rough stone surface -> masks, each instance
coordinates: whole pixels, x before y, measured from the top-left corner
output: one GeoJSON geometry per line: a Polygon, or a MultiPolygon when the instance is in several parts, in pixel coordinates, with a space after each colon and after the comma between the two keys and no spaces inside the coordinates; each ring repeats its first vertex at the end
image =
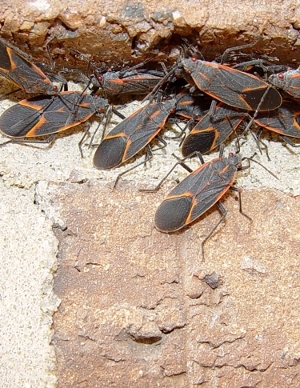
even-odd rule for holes
{"type": "Polygon", "coordinates": [[[154,229],[153,218],[155,209],[172,184],[167,185],[157,194],[141,194],[133,184],[121,184],[115,192],[104,182],[91,181],[83,184],[43,184],[36,189],[42,208],[56,224],[56,234],[60,242],[59,263],[54,289],[62,301],[54,320],[55,335],[53,341],[56,349],[59,387],[73,386],[94,387],[112,386],[119,387],[187,387],[197,385],[221,387],[261,386],[299,387],[299,381],[299,277],[299,255],[300,249],[299,220],[300,200],[269,190],[243,191],[244,209],[253,219],[253,224],[238,213],[238,204],[230,194],[224,200],[228,213],[225,224],[221,226],[205,246],[205,262],[201,261],[200,243],[219,216],[217,211],[212,211],[183,232],[163,235],[154,229]],[[207,282],[211,277],[216,280],[217,275],[218,283],[214,289],[207,282]]]}
{"type": "Polygon", "coordinates": [[[165,0],[162,5],[159,1],[114,1],[113,3],[102,0],[73,1],[68,3],[57,0],[16,1],[13,8],[10,0],[2,0],[1,35],[12,41],[39,60],[47,60],[48,58],[43,46],[52,39],[50,47],[58,67],[67,65],[74,66],[74,58],[69,49],[74,48],[91,55],[91,58],[99,63],[104,62],[109,65],[120,65],[121,61],[132,62],[135,56],[140,60],[153,55],[157,61],[169,56],[178,55],[179,37],[186,37],[200,44],[202,53],[210,60],[221,54],[225,48],[252,41],[258,37],[262,38],[255,48],[263,53],[278,56],[285,61],[299,60],[298,47],[300,43],[299,27],[300,12],[297,0],[275,1],[251,1],[243,2],[228,0],[221,2],[217,0],[203,1],[192,0],[188,1],[165,0]]]}

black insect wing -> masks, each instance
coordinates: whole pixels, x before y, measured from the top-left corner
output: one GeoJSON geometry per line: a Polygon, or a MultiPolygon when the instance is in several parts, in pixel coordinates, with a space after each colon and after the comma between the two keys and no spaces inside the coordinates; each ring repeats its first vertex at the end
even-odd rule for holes
{"type": "Polygon", "coordinates": [[[23,100],[9,108],[0,116],[0,129],[5,135],[16,138],[41,136],[48,135],[59,132],[79,124],[87,120],[97,112],[103,112],[106,108],[107,100],[78,92],[63,92],[57,96],[40,95],[29,99],[23,100]]]}
{"type": "Polygon", "coordinates": [[[120,94],[146,94],[152,90],[163,77],[163,73],[147,71],[141,69],[141,70],[122,72],[108,72],[101,74],[95,75],[98,82],[98,87],[101,87],[103,91],[106,95],[112,96],[116,96],[120,94]]]}
{"type": "Polygon", "coordinates": [[[172,190],[158,208],[155,217],[155,224],[158,230],[165,232],[170,232],[178,230],[192,222],[203,214],[221,198],[230,187],[234,180],[236,172],[241,162],[241,156],[237,154],[231,154],[226,158],[218,158],[204,164],[190,174],[172,190]]]}
{"type": "Polygon", "coordinates": [[[182,64],[186,72],[191,75],[197,87],[214,98],[230,106],[245,110],[256,110],[258,106],[260,111],[273,110],[280,106],[282,101],[281,96],[277,90],[269,87],[267,83],[254,76],[232,68],[212,62],[210,62],[190,58],[182,60],[182,64]],[[265,94],[268,87],[269,89],[266,95],[265,94]],[[263,95],[264,97],[262,102],[263,95]]]}
{"type": "Polygon", "coordinates": [[[242,113],[228,106],[223,106],[220,104],[216,107],[214,115],[209,110],[196,125],[185,139],[182,145],[182,153],[184,157],[188,156],[198,150],[201,154],[205,154],[222,144],[240,124],[245,117],[242,113]]]}
{"type": "Polygon", "coordinates": [[[277,110],[266,113],[262,113],[258,114],[255,120],[254,120],[256,124],[260,125],[260,126],[284,136],[288,136],[296,138],[300,138],[300,112],[299,105],[292,101],[286,100],[277,110]]]}
{"type": "Polygon", "coordinates": [[[52,84],[48,77],[43,73],[41,69],[28,60],[23,56],[14,51],[10,46],[6,45],[4,40],[0,39],[0,74],[2,75],[24,90],[28,93],[43,93],[49,95],[58,95],[58,88],[52,84]]]}
{"type": "Polygon", "coordinates": [[[163,102],[156,102],[150,103],[132,114],[115,127],[104,139],[98,147],[96,151],[93,159],[95,167],[102,169],[108,169],[116,167],[136,154],[146,146],[159,132],[162,129],[171,113],[176,105],[176,99],[170,99],[163,102]]]}

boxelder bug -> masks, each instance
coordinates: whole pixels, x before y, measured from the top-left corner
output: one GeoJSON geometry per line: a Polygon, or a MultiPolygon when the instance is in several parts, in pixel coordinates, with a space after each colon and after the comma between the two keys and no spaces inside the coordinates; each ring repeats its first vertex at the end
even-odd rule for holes
{"type": "MultiPolygon", "coordinates": [[[[155,226],[159,231],[168,233],[178,231],[191,223],[197,219],[214,205],[216,204],[222,215],[218,222],[202,242],[202,254],[204,258],[204,244],[209,238],[226,216],[226,209],[219,201],[224,194],[231,188],[235,181],[236,172],[249,166],[241,167],[242,158],[238,153],[234,154],[230,153],[228,157],[222,157],[224,147],[221,147],[219,157],[205,163],[200,153],[197,153],[202,164],[200,167],[193,171],[181,161],[177,162],[154,190],[140,190],[150,192],[157,191],[163,182],[175,167],[179,164],[191,173],[171,191],[159,206],[155,215],[155,226]]],[[[251,220],[242,210],[240,190],[236,189],[239,195],[240,212],[249,219],[251,220]]]]}
{"type": "Polygon", "coordinates": [[[292,146],[296,145],[287,137],[291,137],[295,138],[300,139],[300,114],[299,105],[292,101],[288,100],[284,100],[280,108],[274,111],[266,113],[262,113],[258,114],[254,120],[256,124],[271,131],[278,133],[284,140],[287,143],[292,146]]]}
{"type": "MultiPolygon", "coordinates": [[[[230,153],[227,158],[222,156],[224,148],[222,145],[219,157],[205,163],[200,153],[196,153],[199,157],[202,164],[200,167],[193,171],[181,161],[177,162],[155,189],[140,190],[151,192],[157,191],[161,185],[174,168],[179,164],[191,173],[171,191],[159,206],[155,215],[155,226],[160,231],[168,233],[178,231],[196,220],[214,205],[216,204],[221,213],[221,218],[205,238],[202,242],[201,246],[203,258],[204,258],[204,245],[219,225],[224,219],[226,215],[226,209],[219,201],[230,188],[238,192],[239,196],[239,209],[240,213],[250,220],[252,219],[242,211],[241,195],[240,189],[232,187],[235,181],[237,171],[246,169],[250,166],[242,166],[242,160],[245,159],[251,160],[261,165],[260,163],[250,158],[242,158],[239,153],[234,154],[230,153]]],[[[275,175],[264,167],[270,173],[277,179],[275,175]]]]}
{"type": "Polygon", "coordinates": [[[61,93],[62,98],[59,96],[37,96],[29,99],[23,100],[7,109],[0,117],[0,131],[6,135],[14,139],[20,138],[26,141],[26,138],[36,137],[54,134],[60,132],[84,122],[97,112],[104,113],[108,106],[108,102],[101,97],[69,91],[61,93]]]}
{"type": "MultiPolygon", "coordinates": [[[[205,116],[197,124],[192,130],[183,143],[182,150],[183,156],[187,156],[190,154],[197,152],[206,153],[220,145],[232,132],[236,130],[243,120],[249,115],[246,113],[240,112],[235,109],[220,103],[215,107],[215,113],[213,116],[211,112],[214,103],[212,103],[211,108],[205,116]]],[[[253,115],[250,119],[244,131],[247,132],[251,127],[260,110],[261,105],[264,104],[265,98],[268,94],[271,85],[268,85],[261,98],[253,115]]]]}
{"type": "Polygon", "coordinates": [[[245,110],[252,111],[256,110],[266,90],[268,89],[268,92],[260,106],[259,111],[265,111],[277,109],[281,105],[282,101],[280,93],[274,88],[268,88],[270,86],[267,83],[253,75],[231,68],[221,64],[200,60],[194,58],[185,58],[181,59],[180,63],[199,89],[208,94],[212,97],[230,106],[245,110]]]}
{"type": "Polygon", "coordinates": [[[125,71],[116,71],[118,72],[110,71],[102,74],[95,71],[95,77],[92,78],[92,82],[95,87],[102,89],[105,95],[110,96],[117,96],[121,94],[146,94],[150,92],[164,76],[164,73],[160,71],[142,69],[136,70],[130,70],[125,71]]]}
{"type": "Polygon", "coordinates": [[[151,142],[151,141],[160,131],[164,126],[169,116],[176,107],[176,98],[172,98],[161,102],[152,102],[139,109],[119,124],[105,137],[96,150],[93,161],[96,168],[103,169],[110,169],[116,167],[131,158],[151,142]]]}
{"type": "MultiPolygon", "coordinates": [[[[194,56],[190,58],[180,58],[177,62],[147,97],[148,98],[157,91],[157,90],[165,81],[170,79],[172,75],[183,76],[188,83],[209,95],[215,99],[228,105],[237,108],[249,111],[256,111],[259,105],[259,111],[265,111],[277,109],[281,105],[282,101],[280,93],[274,88],[270,88],[269,84],[255,76],[219,63],[200,60],[194,56]],[[262,96],[265,96],[262,104],[261,102],[262,96]]],[[[253,46],[256,42],[249,45],[245,45],[228,49],[224,53],[220,59],[223,64],[227,54],[233,50],[240,49],[253,46]]]]}
{"type": "Polygon", "coordinates": [[[203,96],[193,95],[188,93],[187,89],[185,89],[176,95],[176,106],[174,114],[178,117],[189,120],[198,121],[203,115],[204,109],[210,105],[211,99],[207,99],[203,96]]]}
{"type": "Polygon", "coordinates": [[[26,54],[22,53],[19,49],[15,48],[3,39],[0,37],[0,74],[28,93],[35,93],[51,95],[58,95],[58,89],[42,71],[42,70],[26,58],[26,54]]]}
{"type": "Polygon", "coordinates": [[[94,68],[94,73],[88,80],[87,76],[85,81],[90,80],[93,86],[93,92],[97,92],[100,88],[104,95],[111,97],[120,95],[121,94],[146,94],[150,92],[164,76],[164,72],[155,70],[141,69],[142,66],[150,60],[148,60],[128,68],[118,71],[100,69],[93,63],[83,54],[75,49],[70,49],[82,60],[88,63],[88,70],[90,67],[94,68]]]}
{"type": "Polygon", "coordinates": [[[296,98],[300,98],[300,67],[296,68],[298,69],[291,69],[283,73],[273,74],[269,76],[269,82],[273,85],[284,90],[291,95],[296,98]]]}
{"type": "Polygon", "coordinates": [[[213,115],[208,111],[196,125],[185,139],[182,145],[182,153],[184,157],[188,156],[198,150],[202,155],[212,150],[217,147],[225,141],[227,137],[229,137],[232,132],[237,129],[246,116],[242,113],[231,107],[219,103],[216,107],[213,115]]]}

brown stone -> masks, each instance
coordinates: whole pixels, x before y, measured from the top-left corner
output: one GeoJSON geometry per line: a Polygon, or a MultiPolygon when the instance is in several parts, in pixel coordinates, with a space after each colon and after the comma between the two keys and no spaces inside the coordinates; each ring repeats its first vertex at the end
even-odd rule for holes
{"type": "Polygon", "coordinates": [[[170,184],[155,194],[140,193],[135,186],[123,183],[114,192],[100,180],[81,184],[67,183],[58,186],[50,183],[44,195],[58,219],[57,234],[60,240],[59,265],[54,289],[63,302],[54,318],[54,343],[57,356],[58,387],[168,387],[185,388],[206,383],[210,387],[299,387],[299,299],[299,260],[300,244],[299,225],[300,203],[298,199],[270,190],[243,190],[243,208],[253,219],[252,223],[240,214],[233,194],[228,195],[222,200],[228,211],[225,223],[221,225],[205,246],[205,263],[201,258],[201,241],[219,218],[217,210],[211,211],[185,230],[171,234],[160,233],[154,228],[153,219],[156,207],[170,188],[170,184]],[[219,286],[213,289],[207,282],[215,272],[219,286]]]}

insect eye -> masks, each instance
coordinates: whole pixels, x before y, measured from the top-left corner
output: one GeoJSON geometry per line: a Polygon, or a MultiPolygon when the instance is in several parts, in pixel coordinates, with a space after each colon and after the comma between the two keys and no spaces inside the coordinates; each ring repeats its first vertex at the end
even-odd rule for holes
{"type": "Polygon", "coordinates": [[[284,77],[282,73],[280,73],[277,75],[279,79],[284,79],[284,77]]]}

